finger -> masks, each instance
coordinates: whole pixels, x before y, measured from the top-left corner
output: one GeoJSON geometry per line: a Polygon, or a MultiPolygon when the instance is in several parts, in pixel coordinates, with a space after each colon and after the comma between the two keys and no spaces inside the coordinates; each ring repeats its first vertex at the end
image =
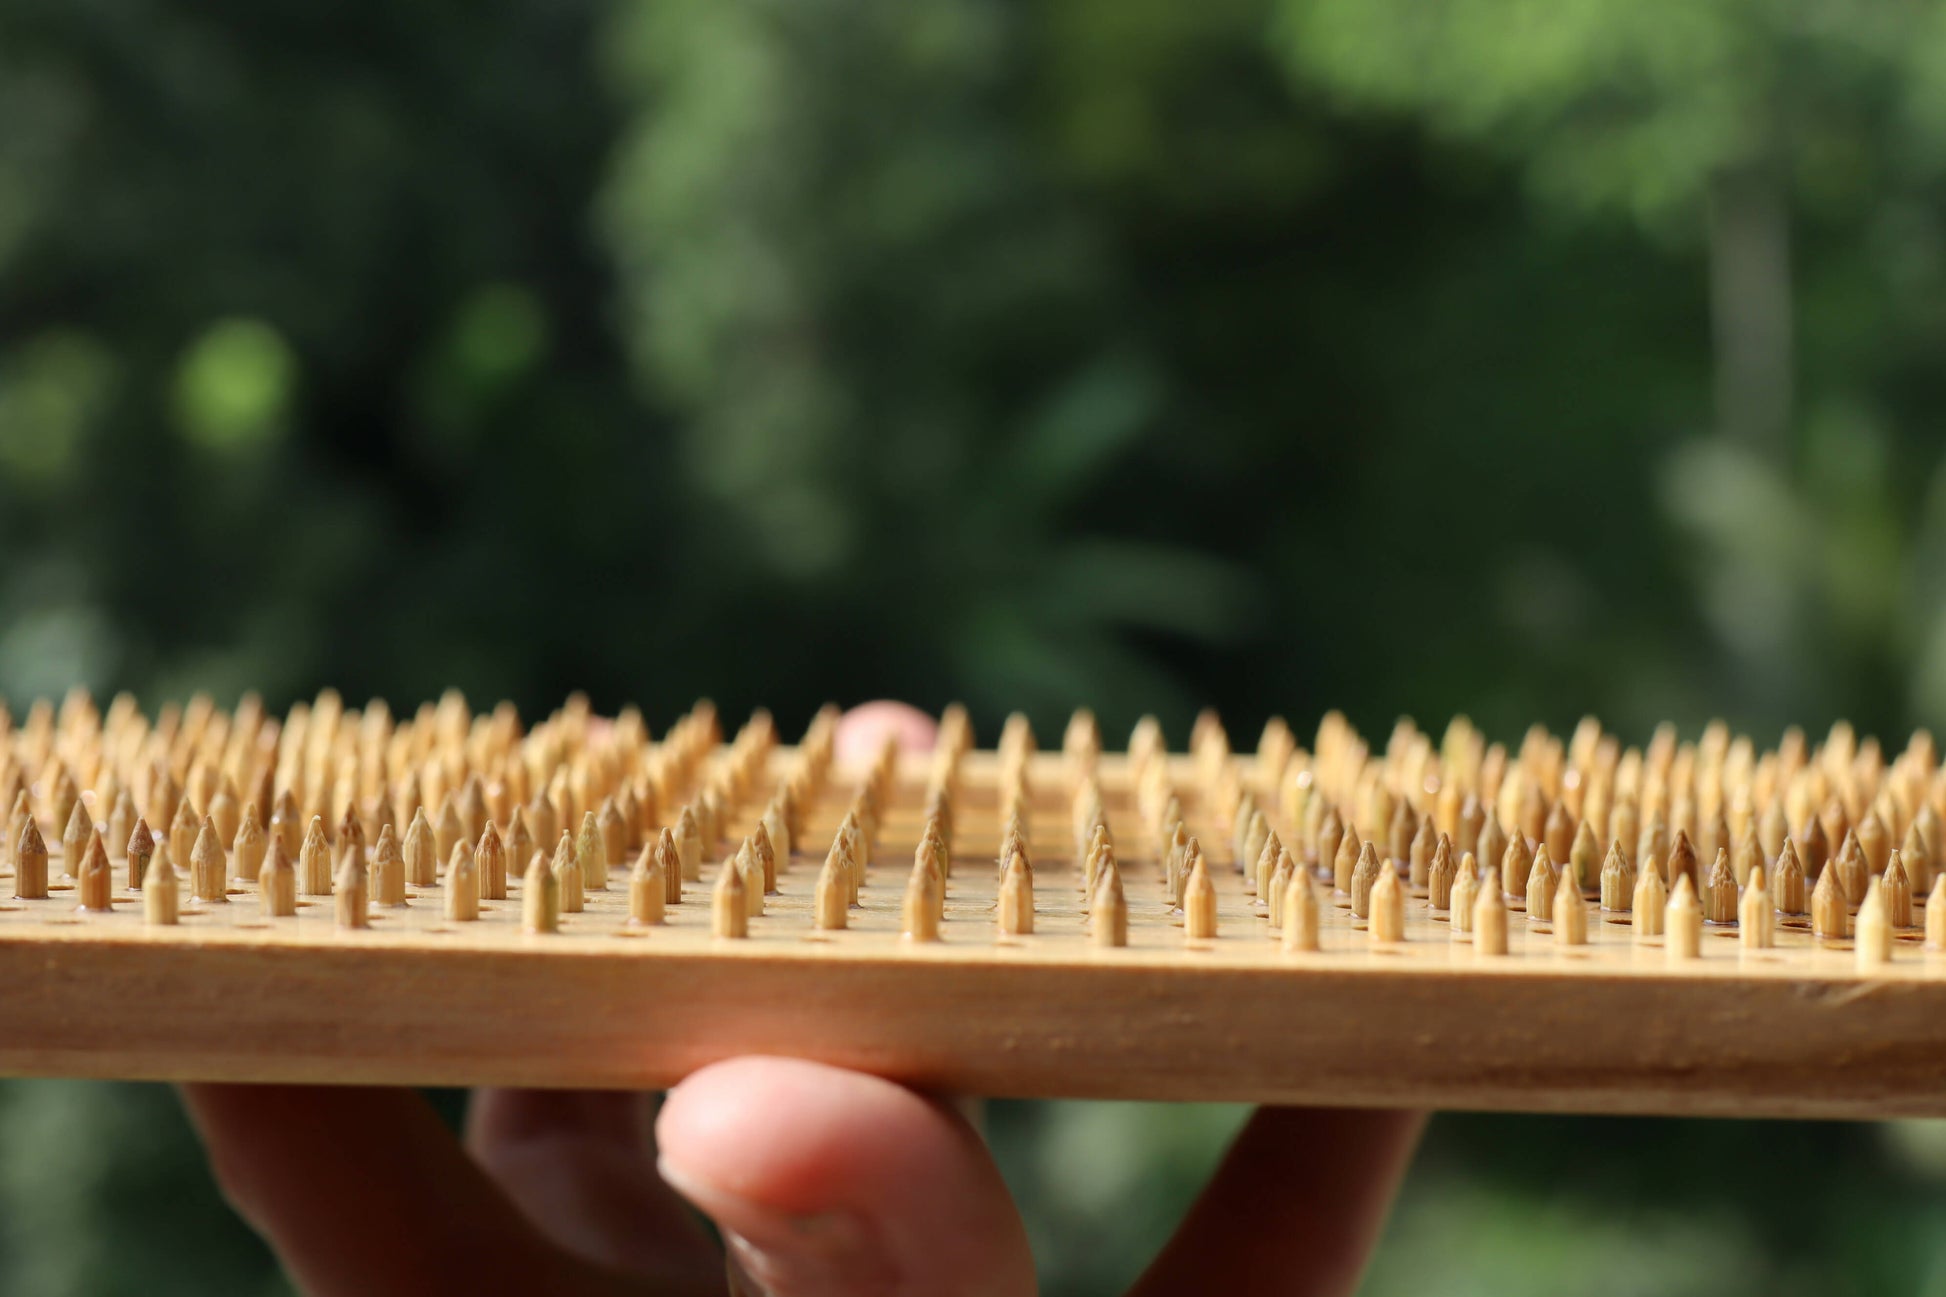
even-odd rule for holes
{"type": "Polygon", "coordinates": [[[705,1067],[671,1091],[656,1124],[663,1176],[722,1229],[733,1260],[750,1278],[746,1285],[774,1297],[908,1297],[1009,1297],[1034,1291],[1033,1264],[1022,1224],[991,1157],[973,1131],[952,1110],[886,1080],[799,1060],[746,1057],[705,1067]]]}
{"type": "Polygon", "coordinates": [[[720,1288],[721,1256],[696,1218],[656,1173],[648,1120],[650,1096],[633,1092],[485,1089],[474,1092],[467,1119],[467,1146],[494,1181],[545,1234],[573,1252],[595,1262],[668,1286],[687,1284],[701,1290],[720,1288]]]}
{"type": "Polygon", "coordinates": [[[403,1089],[198,1084],[182,1087],[187,1109],[208,1151],[219,1188],[247,1222],[264,1237],[301,1291],[317,1297],[405,1297],[432,1292],[524,1291],[600,1297],[627,1291],[619,1278],[553,1248],[468,1158],[422,1096],[403,1089]]]}
{"type": "Polygon", "coordinates": [[[1348,1109],[1263,1108],[1245,1125],[1215,1176],[1166,1247],[1137,1284],[1130,1297],[1182,1297],[1209,1292],[1273,1292],[1294,1297],[1323,1297],[1354,1292],[1424,1125],[1423,1113],[1348,1109]]]}
{"type": "Polygon", "coordinates": [[[889,701],[874,701],[852,708],[840,718],[834,737],[834,754],[838,760],[850,763],[872,760],[878,756],[888,738],[897,739],[901,752],[924,753],[931,750],[937,737],[937,723],[928,714],[906,704],[889,701]]]}

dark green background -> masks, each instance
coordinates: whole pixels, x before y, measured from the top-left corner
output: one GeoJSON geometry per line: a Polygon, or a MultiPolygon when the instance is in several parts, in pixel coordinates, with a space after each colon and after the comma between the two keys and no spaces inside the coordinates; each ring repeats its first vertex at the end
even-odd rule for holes
{"type": "MultiPolygon", "coordinates": [[[[1306,731],[1332,705],[1368,730],[1467,711],[1499,739],[1594,711],[1634,741],[1658,718],[1726,717],[1760,739],[1842,715],[1891,738],[1946,717],[1946,88],[1946,6],[1703,0],[1458,0],[1432,8],[1412,0],[515,0],[467,4],[0,0],[0,692],[18,703],[77,681],[158,699],[258,687],[278,706],[328,683],[407,708],[449,684],[538,713],[573,687],[665,722],[701,693],[736,714],[764,702],[792,733],[826,699],[966,700],[984,736],[1022,706],[1051,741],[1071,706],[1093,705],[1112,738],[1152,710],[1177,740],[1206,701],[1247,741],[1273,710],[1306,731]]],[[[1946,1293],[1940,1128],[1456,1118],[1439,1120],[1369,1286],[1374,1293],[1946,1293]]],[[[276,1290],[267,1257],[219,1206],[167,1091],[38,1081],[0,1088],[0,1290],[41,1294],[276,1290]]],[[[1001,1104],[993,1128],[1055,1292],[1110,1292],[1152,1251],[1240,1114],[1222,1109],[1001,1104]]]]}

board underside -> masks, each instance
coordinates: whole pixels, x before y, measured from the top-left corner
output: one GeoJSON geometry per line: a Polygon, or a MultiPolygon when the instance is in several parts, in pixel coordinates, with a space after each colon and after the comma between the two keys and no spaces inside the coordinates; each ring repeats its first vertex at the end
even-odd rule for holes
{"type": "MultiPolygon", "coordinates": [[[[1818,939],[1797,922],[1779,922],[1773,949],[1743,949],[1731,929],[1706,929],[1699,958],[1671,964],[1658,936],[1639,940],[1622,916],[1591,915],[1586,946],[1561,947],[1545,924],[1511,913],[1508,954],[1483,955],[1420,895],[1406,900],[1406,941],[1377,946],[1342,902],[1325,904],[1318,952],[1286,952],[1212,825],[1205,834],[1218,896],[1218,936],[1191,942],[1153,858],[1126,858],[1128,945],[1110,949],[1089,942],[1057,753],[1033,756],[1034,933],[1002,936],[996,927],[997,769],[993,753],[970,752],[963,763],[941,942],[902,940],[901,905],[920,824],[926,759],[902,758],[858,906],[841,932],[813,929],[812,883],[850,792],[842,767],[806,811],[801,846],[743,940],[712,936],[708,865],[656,926],[629,925],[626,869],[547,935],[523,931],[520,877],[472,923],[445,920],[438,886],[412,887],[403,908],[374,906],[368,930],[338,927],[329,896],[301,898],[295,917],[266,917],[247,878],[233,881],[225,905],[184,899],[178,926],[145,925],[141,897],[118,882],[112,912],[82,912],[60,868],[48,898],[0,903],[0,1073],[137,1079],[614,1088],[664,1087],[710,1061],[757,1052],[816,1059],[947,1091],[990,1095],[1737,1116],[1872,1117],[1946,1114],[1946,957],[1923,948],[1918,930],[1898,934],[1890,964],[1861,974],[1847,942],[1818,939]]],[[[1103,807],[1118,838],[1143,840],[1123,757],[1099,758],[1103,807]]],[[[757,813],[745,805],[708,856],[719,861],[757,813]]],[[[766,757],[768,776],[791,769],[795,751],[781,746],[766,757]]],[[[1184,810],[1193,831],[1201,811],[1192,793],[1184,810]]]]}

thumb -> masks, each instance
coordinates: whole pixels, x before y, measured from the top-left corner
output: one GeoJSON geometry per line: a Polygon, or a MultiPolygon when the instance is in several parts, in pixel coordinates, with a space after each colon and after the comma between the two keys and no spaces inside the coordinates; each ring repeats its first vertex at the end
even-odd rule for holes
{"type": "Polygon", "coordinates": [[[743,1058],[705,1067],[671,1091],[656,1124],[661,1170],[667,1182],[719,1225],[728,1247],[733,1279],[747,1292],[779,1297],[1020,1297],[1035,1292],[1032,1260],[1021,1222],[991,1157],[973,1130],[952,1110],[886,1080],[808,1062],[774,1058],[743,1058]]]}

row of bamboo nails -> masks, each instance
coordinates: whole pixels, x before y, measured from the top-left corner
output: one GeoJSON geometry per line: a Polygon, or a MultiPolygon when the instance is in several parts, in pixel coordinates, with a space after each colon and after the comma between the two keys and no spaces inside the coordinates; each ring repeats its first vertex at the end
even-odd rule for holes
{"type": "MultiPolygon", "coordinates": [[[[1946,805],[1946,782],[1931,735],[1920,730],[1892,760],[1841,721],[1816,748],[1795,728],[1769,753],[1713,722],[1693,745],[1660,726],[1645,749],[1625,748],[1588,718],[1566,743],[1536,726],[1512,755],[1457,717],[1437,747],[1407,719],[1396,726],[1381,757],[1336,713],[1326,716],[1308,753],[1276,718],[1266,727],[1253,763],[1234,760],[1221,724],[1206,712],[1191,733],[1192,776],[1208,815],[1231,834],[1230,857],[1288,949],[1316,949],[1323,893],[1363,922],[1372,942],[1402,942],[1408,892],[1485,954],[1506,953],[1507,911],[1523,909],[1563,946],[1586,944],[1591,909],[1626,918],[1639,941],[1659,937],[1673,962],[1698,957],[1704,926],[1734,927],[1744,948],[1770,948],[1779,923],[1808,926],[1820,942],[1853,941],[1861,967],[1885,964],[1923,906],[1928,948],[1946,948],[1946,876],[1932,877],[1946,805]],[[1380,834],[1361,834],[1358,822],[1386,826],[1380,834]],[[1698,837],[1712,863],[1700,869],[1698,837]]],[[[1131,778],[1168,887],[1191,936],[1214,935],[1214,893],[1200,847],[1187,831],[1159,730],[1145,719],[1130,738],[1131,778]]],[[[1074,776],[1077,843],[1102,832],[1101,792],[1091,773],[1100,742],[1085,714],[1071,724],[1064,746],[1074,776]]]]}
{"type": "MultiPolygon", "coordinates": [[[[1253,761],[1235,759],[1220,723],[1206,713],[1192,730],[1187,792],[1208,829],[1231,836],[1229,857],[1287,949],[1314,949],[1323,904],[1348,907],[1376,942],[1403,941],[1406,895],[1419,896],[1485,953],[1503,949],[1506,909],[1523,909],[1565,945],[1585,941],[1591,901],[1687,959],[1704,924],[1735,925],[1745,946],[1768,947],[1780,916],[1832,941],[1854,935],[1862,962],[1886,959],[1930,878],[1946,791],[1931,736],[1919,732],[1893,760],[1840,724],[1814,749],[1794,730],[1770,753],[1714,724],[1690,745],[1665,726],[1639,751],[1584,721],[1566,743],[1536,727],[1513,755],[1456,719],[1438,745],[1403,721],[1378,757],[1340,715],[1327,715],[1309,752],[1280,720],[1267,725],[1253,761]],[[1704,876],[1696,840],[1714,853],[1704,876]]],[[[107,842],[124,841],[125,887],[140,890],[150,922],[176,921],[177,868],[152,869],[154,859],[187,861],[192,900],[226,904],[232,875],[257,879],[259,903],[272,915],[292,914],[299,894],[330,894],[346,927],[444,876],[447,917],[477,918],[479,900],[505,898],[510,862],[520,869],[526,926],[549,933],[634,852],[628,883],[632,923],[656,923],[766,772],[776,728],[760,711],[723,750],[713,708],[704,703],[652,745],[638,712],[601,722],[579,698],[523,735],[510,707],[475,716],[454,696],[399,724],[378,703],[352,714],[330,693],[276,721],[249,699],[230,716],[200,699],[148,722],[123,695],[100,717],[84,694],[33,709],[18,730],[0,707],[0,791],[11,791],[7,844],[19,897],[47,894],[43,815],[65,824],[61,856],[84,909],[110,909],[116,900],[107,842]],[[138,800],[170,828],[159,838],[134,811],[138,800]],[[346,808],[334,832],[323,812],[340,795],[346,808]],[[263,824],[244,786],[274,807],[263,824]],[[552,856],[536,847],[559,832],[552,856]]],[[[825,709],[808,730],[793,769],[714,881],[711,922],[721,936],[746,935],[830,773],[835,710],[825,709]]],[[[1173,912],[1193,942],[1216,937],[1216,891],[1200,841],[1190,834],[1159,725],[1145,718],[1129,739],[1128,780],[1173,912]]],[[[1127,902],[1099,775],[1101,743],[1092,715],[1077,712],[1062,743],[1085,909],[1098,944],[1126,943],[1127,902]]],[[[961,708],[943,716],[902,916],[910,940],[937,940],[951,871],[952,815],[971,731],[961,708]]],[[[998,927],[1006,934],[1033,930],[1031,728],[1013,716],[999,741],[998,927]]],[[[857,902],[884,808],[896,794],[896,751],[887,745],[853,795],[816,883],[815,925],[840,928],[857,902]]],[[[1940,944],[1946,905],[1925,905],[1929,944],[1940,944]]]]}

